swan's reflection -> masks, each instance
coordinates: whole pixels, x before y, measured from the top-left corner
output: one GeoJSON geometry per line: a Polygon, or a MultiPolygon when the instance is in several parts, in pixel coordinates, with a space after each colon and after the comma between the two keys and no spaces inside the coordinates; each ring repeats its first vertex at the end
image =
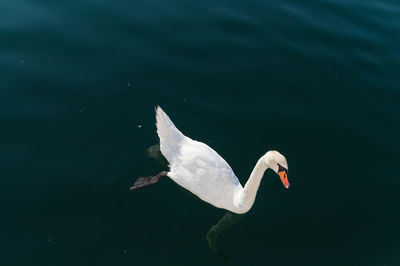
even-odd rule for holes
{"type": "MultiPolygon", "coordinates": [[[[225,252],[223,251],[218,243],[218,238],[223,232],[227,231],[242,220],[244,216],[244,214],[239,215],[231,212],[227,211],[223,217],[214,225],[209,229],[206,235],[206,240],[207,238],[210,250],[214,252],[226,260],[228,258],[225,252]]],[[[168,166],[168,162],[162,154],[160,150],[160,145],[156,144],[146,149],[146,154],[147,156],[156,160],[160,163],[167,168],[168,166]]]]}
{"type": "Polygon", "coordinates": [[[227,231],[242,220],[244,216],[243,214],[237,214],[230,212],[226,212],[224,216],[214,225],[209,229],[206,236],[210,250],[211,250],[223,258],[226,259],[228,258],[225,252],[223,251],[218,243],[218,238],[221,233],[225,231],[227,231]]]}

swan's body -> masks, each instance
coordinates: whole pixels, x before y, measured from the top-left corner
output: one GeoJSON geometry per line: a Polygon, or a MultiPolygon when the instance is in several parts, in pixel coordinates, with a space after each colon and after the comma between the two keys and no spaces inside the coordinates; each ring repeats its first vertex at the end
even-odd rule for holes
{"type": "Polygon", "coordinates": [[[286,187],[289,186],[286,175],[287,171],[287,164],[285,159],[282,155],[275,151],[270,151],[260,158],[251,174],[249,179],[243,189],[238,179],[229,165],[221,156],[206,144],[191,139],[180,132],[161,108],[157,106],[156,111],[156,120],[157,132],[160,139],[160,151],[169,163],[170,171],[166,173],[171,179],[203,200],[219,208],[225,209],[235,213],[245,213],[251,208],[254,202],[258,188],[264,173],[268,168],[272,168],[276,172],[280,171],[279,174],[286,187]]]}

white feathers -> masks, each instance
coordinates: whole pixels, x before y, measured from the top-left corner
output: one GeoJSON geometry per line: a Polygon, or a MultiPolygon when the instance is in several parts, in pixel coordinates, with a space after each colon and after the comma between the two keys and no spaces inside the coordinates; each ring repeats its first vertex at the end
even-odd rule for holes
{"type": "Polygon", "coordinates": [[[168,161],[170,164],[179,153],[179,147],[184,140],[185,136],[178,130],[170,119],[166,114],[161,108],[162,107],[156,106],[156,122],[157,132],[160,139],[160,151],[168,161]]]}
{"type": "MultiPolygon", "coordinates": [[[[249,179],[244,189],[229,165],[220,155],[207,145],[201,142],[195,141],[183,135],[176,127],[164,111],[157,105],[156,112],[156,122],[157,130],[160,140],[160,150],[169,163],[170,169],[167,175],[174,181],[181,186],[185,188],[203,200],[219,208],[223,208],[236,213],[243,213],[248,211],[252,206],[262,177],[265,170],[271,166],[264,163],[258,163],[249,179]]],[[[268,153],[259,160],[262,161],[275,163],[273,153],[268,153]]]]}

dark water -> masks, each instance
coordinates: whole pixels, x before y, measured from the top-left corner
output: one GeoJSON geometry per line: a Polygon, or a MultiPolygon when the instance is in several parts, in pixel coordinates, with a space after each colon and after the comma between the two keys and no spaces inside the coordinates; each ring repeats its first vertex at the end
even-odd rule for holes
{"type": "Polygon", "coordinates": [[[400,146],[400,6],[399,1],[293,1],[189,1],[105,1],[45,1],[0,1],[0,143],[1,265],[400,265],[400,185],[398,165],[400,146]],[[291,188],[286,191],[273,171],[266,172],[254,206],[236,225],[220,234],[218,244],[228,259],[210,250],[206,237],[208,231],[226,213],[192,197],[167,178],[146,189],[129,192],[128,188],[138,176],[155,174],[166,168],[145,154],[145,150],[156,143],[154,107],[160,104],[182,132],[211,146],[229,162],[241,182],[245,183],[257,159],[269,149],[278,149],[289,162],[291,188]]]}

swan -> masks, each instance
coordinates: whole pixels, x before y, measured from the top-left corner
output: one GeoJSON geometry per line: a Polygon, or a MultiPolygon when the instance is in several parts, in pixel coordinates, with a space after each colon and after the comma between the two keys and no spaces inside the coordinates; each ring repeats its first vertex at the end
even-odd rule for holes
{"type": "Polygon", "coordinates": [[[234,213],[241,214],[248,212],[253,206],[260,183],[265,171],[270,168],[278,174],[284,186],[289,189],[288,172],[288,167],[286,158],[277,151],[269,151],[258,160],[249,178],[244,187],[240,183],[238,179],[229,165],[217,152],[207,145],[201,142],[193,140],[180,132],[173,123],[165,112],[158,105],[156,108],[156,123],[157,131],[160,141],[160,150],[162,154],[168,161],[170,170],[162,172],[155,176],[143,177],[138,178],[130,190],[134,190],[141,187],[156,183],[163,176],[167,176],[179,185],[194,194],[202,200],[218,208],[225,209],[234,213]]]}

